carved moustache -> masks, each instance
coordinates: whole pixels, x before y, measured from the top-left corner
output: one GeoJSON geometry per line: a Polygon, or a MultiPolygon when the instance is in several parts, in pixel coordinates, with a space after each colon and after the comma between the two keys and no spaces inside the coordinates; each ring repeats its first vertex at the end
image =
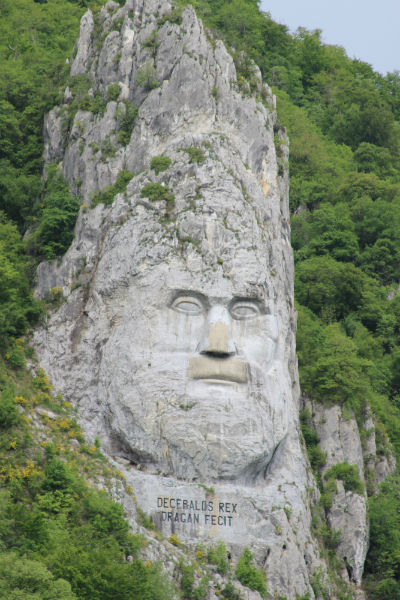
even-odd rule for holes
{"type": "Polygon", "coordinates": [[[248,363],[239,359],[231,358],[218,358],[214,357],[198,356],[189,359],[188,376],[193,379],[210,379],[240,383],[246,383],[248,380],[248,363]]]}

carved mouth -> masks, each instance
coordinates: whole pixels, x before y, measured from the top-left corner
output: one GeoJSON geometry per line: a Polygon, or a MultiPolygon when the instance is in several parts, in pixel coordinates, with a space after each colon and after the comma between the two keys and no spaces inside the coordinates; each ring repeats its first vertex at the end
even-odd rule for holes
{"type": "Polygon", "coordinates": [[[193,379],[200,379],[212,383],[246,383],[248,380],[248,363],[239,359],[229,358],[213,358],[202,356],[197,357],[193,357],[189,359],[188,376],[193,379]]]}

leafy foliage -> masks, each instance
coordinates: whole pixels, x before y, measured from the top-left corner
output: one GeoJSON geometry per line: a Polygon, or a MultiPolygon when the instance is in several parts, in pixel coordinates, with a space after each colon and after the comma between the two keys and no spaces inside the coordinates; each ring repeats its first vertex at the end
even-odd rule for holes
{"type": "Polygon", "coordinates": [[[91,201],[91,209],[101,203],[107,206],[112,203],[116,195],[125,191],[128,184],[133,177],[133,173],[123,170],[118,173],[117,178],[115,184],[111,186],[107,186],[102,190],[94,194],[91,201]]]}
{"type": "Polygon", "coordinates": [[[242,600],[242,597],[238,591],[237,591],[232,582],[229,581],[226,585],[221,591],[221,595],[222,597],[227,599],[228,600],[242,600]]]}
{"type": "Polygon", "coordinates": [[[37,561],[25,558],[21,558],[15,553],[0,553],[0,596],[12,600],[76,600],[77,596],[72,592],[70,584],[66,581],[62,579],[56,579],[46,567],[45,565],[37,561]]]}
{"type": "Polygon", "coordinates": [[[15,373],[0,363],[2,390],[0,400],[0,525],[0,597],[27,600],[80,599],[101,600],[142,598],[149,600],[165,600],[173,595],[171,586],[156,563],[144,563],[137,557],[142,544],[141,538],[132,534],[123,513],[122,506],[112,501],[106,492],[89,488],[82,478],[79,470],[94,469],[94,476],[101,471],[104,483],[107,470],[95,445],[92,449],[86,449],[80,429],[71,418],[68,406],[59,398],[54,398],[47,378],[40,370],[33,380],[26,374],[16,386],[15,373]],[[27,415],[42,419],[42,431],[47,439],[44,443],[29,432],[27,415]],[[50,409],[56,419],[46,419],[46,412],[35,412],[38,404],[50,409]],[[21,405],[25,409],[22,417],[20,410],[21,405]],[[71,445],[71,438],[79,445],[71,445]]]}
{"type": "Polygon", "coordinates": [[[399,482],[398,478],[392,478],[384,482],[379,493],[369,499],[370,537],[370,546],[366,563],[366,587],[370,598],[378,598],[382,600],[390,600],[400,598],[398,578],[400,566],[400,513],[399,482]]]}
{"type": "Polygon", "coordinates": [[[74,43],[79,31],[79,21],[86,7],[100,5],[100,0],[92,0],[81,4],[67,0],[49,0],[45,3],[37,3],[30,0],[4,0],[1,5],[0,72],[0,208],[22,228],[28,223],[41,190],[42,151],[43,147],[42,132],[43,115],[58,101],[58,88],[66,81],[68,68],[65,58],[71,55],[74,43]]]}
{"type": "Polygon", "coordinates": [[[11,224],[0,212],[0,346],[5,349],[7,337],[20,335],[24,333],[28,325],[36,320],[40,313],[40,304],[33,299],[29,284],[30,265],[24,254],[24,245],[16,226],[11,224]]]}
{"type": "Polygon", "coordinates": [[[63,254],[67,250],[71,243],[73,238],[73,232],[80,205],[78,198],[72,195],[69,191],[68,185],[58,170],[56,165],[51,165],[48,169],[46,185],[42,203],[41,217],[39,225],[29,239],[28,244],[30,251],[49,260],[53,259],[63,254]]]}
{"type": "Polygon", "coordinates": [[[190,160],[191,163],[195,163],[202,164],[205,160],[205,154],[200,148],[193,146],[190,147],[186,148],[185,151],[189,156],[190,160]]]}
{"type": "Polygon", "coordinates": [[[222,575],[226,575],[229,570],[229,565],[227,551],[226,547],[224,542],[220,541],[215,547],[209,547],[207,555],[207,559],[210,564],[214,564],[217,568],[217,572],[222,575]]]}
{"type": "Polygon", "coordinates": [[[169,191],[168,187],[162,185],[158,183],[149,182],[142,188],[141,193],[141,197],[146,198],[152,201],[166,201],[167,207],[167,212],[171,211],[173,207],[175,202],[175,198],[172,192],[169,191]]]}
{"type": "Polygon", "coordinates": [[[334,479],[340,479],[343,483],[344,487],[346,491],[351,491],[358,494],[362,495],[364,491],[364,487],[361,481],[357,465],[351,465],[347,463],[337,463],[331,467],[324,475],[325,480],[334,479]]]}
{"type": "Polygon", "coordinates": [[[156,78],[156,72],[151,62],[147,62],[137,71],[136,78],[136,82],[139,87],[143,87],[145,90],[150,91],[155,88],[160,86],[160,82],[156,78]]]}
{"type": "MultiPolygon", "coordinates": [[[[299,29],[294,36],[259,9],[257,0],[190,0],[209,26],[232,46],[241,93],[257,93],[252,58],[277,95],[279,119],[287,128],[291,142],[290,156],[292,228],[296,265],[296,294],[299,304],[298,349],[302,390],[322,403],[339,403],[362,419],[368,403],[376,416],[377,453],[387,454],[389,441],[400,458],[400,297],[396,291],[400,275],[400,73],[378,74],[367,64],[347,58],[343,49],[321,43],[321,32],[299,29]]],[[[75,97],[64,117],[67,131],[78,108],[96,113],[104,112],[106,101],[98,91],[89,96],[89,82],[82,76],[68,78],[65,57],[70,56],[84,8],[98,6],[98,0],[49,0],[41,2],[4,0],[1,5],[0,68],[0,269],[0,376],[5,364],[23,371],[23,358],[17,337],[38,317],[40,311],[29,290],[31,265],[24,253],[20,232],[34,225],[27,247],[38,257],[53,258],[63,253],[69,245],[79,204],[55,171],[50,171],[44,196],[40,179],[42,167],[42,123],[44,113],[58,101],[59,90],[68,83],[75,97]]],[[[133,551],[134,563],[126,565],[123,527],[113,510],[93,508],[105,499],[81,501],[85,492],[70,467],[52,453],[40,458],[37,469],[18,462],[28,450],[28,432],[13,404],[11,387],[2,390],[0,410],[2,453],[7,451],[10,463],[1,474],[12,495],[0,494],[0,538],[7,553],[4,560],[18,562],[20,573],[26,572],[24,552],[36,554],[29,568],[47,581],[48,590],[37,589],[38,598],[57,597],[57,585],[63,586],[63,597],[96,598],[128,597],[119,590],[144,599],[165,597],[156,567],[143,565],[133,551]],[[118,534],[105,543],[112,522],[118,534]],[[12,450],[3,444],[16,444],[12,450]]],[[[371,541],[366,570],[370,595],[377,598],[400,598],[397,479],[384,485],[378,497],[370,500],[371,541]]],[[[118,102],[118,143],[128,145],[137,118],[137,108],[127,102],[118,102]]],[[[315,473],[325,462],[308,415],[302,415],[303,433],[315,473]]],[[[144,198],[167,201],[167,212],[174,206],[171,191],[150,183],[141,190],[144,198]]],[[[99,193],[94,201],[108,203],[125,188],[132,174],[123,174],[114,185],[99,193]]],[[[151,60],[137,73],[137,84],[148,90],[158,86],[151,60]]],[[[23,580],[13,581],[9,573],[1,590],[7,598],[26,596],[23,580]]],[[[158,26],[173,27],[182,20],[180,7],[160,17],[158,26]]],[[[158,49],[157,31],[143,43],[154,60],[158,49]]],[[[199,148],[188,151],[191,162],[203,163],[205,156],[199,148]]],[[[334,548],[335,532],[327,532],[323,539],[334,548]]],[[[118,88],[109,86],[107,98],[117,100],[118,88]]],[[[234,598],[236,592],[227,585],[221,595],[234,598]]],[[[335,478],[325,480],[326,501],[335,478]]],[[[201,597],[201,585],[191,591],[201,597]]]]}
{"type": "Polygon", "coordinates": [[[171,163],[171,159],[168,156],[164,155],[162,156],[156,156],[152,158],[150,164],[150,168],[154,170],[156,175],[157,175],[161,172],[167,170],[171,163]]]}
{"type": "Polygon", "coordinates": [[[254,561],[253,555],[249,549],[245,548],[238,562],[235,572],[237,579],[244,585],[259,592],[262,597],[266,596],[267,591],[265,579],[265,574],[262,570],[257,568],[254,561]]]}
{"type": "Polygon", "coordinates": [[[113,100],[115,101],[119,99],[121,89],[118,83],[113,83],[115,84],[110,84],[107,88],[107,97],[109,100],[113,100]]]}
{"type": "Polygon", "coordinates": [[[133,130],[136,120],[138,112],[138,108],[130,103],[126,102],[124,103],[125,107],[122,111],[119,106],[116,113],[119,126],[118,142],[125,146],[129,143],[133,130]]]}
{"type": "Polygon", "coordinates": [[[311,415],[308,410],[303,410],[300,415],[300,419],[301,429],[307,449],[310,462],[315,477],[321,490],[322,488],[322,484],[320,470],[326,463],[326,453],[322,451],[319,445],[320,439],[313,424],[311,415]]]}

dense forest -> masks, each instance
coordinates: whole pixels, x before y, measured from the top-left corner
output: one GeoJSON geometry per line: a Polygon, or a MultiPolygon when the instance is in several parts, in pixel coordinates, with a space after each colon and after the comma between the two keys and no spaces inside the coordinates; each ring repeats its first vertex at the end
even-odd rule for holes
{"type": "MultiPolygon", "coordinates": [[[[297,343],[302,391],[318,402],[339,404],[354,412],[361,427],[369,406],[377,419],[378,453],[393,451],[400,462],[400,72],[380,75],[364,62],[349,59],[342,48],[321,43],[321,32],[299,29],[294,36],[259,9],[257,0],[191,0],[212,34],[224,39],[234,58],[242,93],[255,93],[254,62],[277,97],[278,117],[290,137],[291,225],[296,268],[295,290],[299,313],[297,343]]],[[[118,506],[87,487],[82,477],[85,463],[57,437],[64,429],[73,438],[81,435],[61,400],[52,398],[44,373],[30,379],[24,365],[30,353],[26,334],[47,308],[33,298],[31,289],[36,264],[44,257],[51,259],[62,254],[70,244],[79,203],[60,176],[50,170],[45,187],[42,182],[43,114],[57,103],[69,77],[67,61],[79,32],[79,20],[88,6],[99,11],[100,0],[3,0],[0,9],[0,433],[0,596],[10,598],[86,598],[95,599],[139,597],[153,599],[168,597],[168,583],[162,580],[158,566],[144,564],[136,557],[142,541],[129,533],[118,506]],[[47,442],[38,445],[29,430],[30,408],[41,404],[58,415],[47,442]],[[68,460],[60,461],[59,454],[68,455],[68,460]]],[[[388,479],[377,493],[372,473],[368,482],[371,541],[365,572],[365,586],[371,599],[400,600],[400,501],[398,476],[388,479]]],[[[314,437],[305,434],[312,465],[317,475],[323,460],[314,437]]],[[[83,446],[88,461],[101,453],[83,446]]],[[[180,0],[177,9],[188,2],[180,0]]]]}

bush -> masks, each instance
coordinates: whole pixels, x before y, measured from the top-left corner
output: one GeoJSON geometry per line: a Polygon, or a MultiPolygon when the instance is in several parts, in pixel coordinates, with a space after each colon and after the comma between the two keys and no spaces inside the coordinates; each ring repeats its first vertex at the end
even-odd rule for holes
{"type": "Polygon", "coordinates": [[[154,170],[157,176],[160,172],[167,170],[171,163],[171,159],[167,156],[157,156],[153,157],[150,163],[150,168],[154,170]]]}
{"type": "Polygon", "coordinates": [[[129,143],[135,124],[138,113],[138,108],[132,104],[125,103],[125,110],[120,111],[120,108],[117,114],[118,126],[119,124],[118,142],[125,146],[129,143]]]}
{"type": "Polygon", "coordinates": [[[43,490],[59,490],[65,492],[72,490],[73,479],[65,463],[57,458],[53,457],[46,463],[45,474],[45,478],[43,482],[43,490]]]}
{"type": "Polygon", "coordinates": [[[127,186],[129,182],[134,176],[131,172],[125,170],[121,170],[118,175],[115,184],[111,186],[107,186],[102,190],[96,193],[92,196],[91,203],[91,209],[101,203],[107,206],[107,205],[111,205],[116,195],[125,191],[127,186]]]}
{"type": "Polygon", "coordinates": [[[228,600],[241,600],[242,596],[240,594],[236,589],[230,580],[226,585],[221,591],[221,593],[222,597],[227,599],[228,600]]]}
{"type": "Polygon", "coordinates": [[[0,211],[0,349],[9,354],[9,361],[18,360],[18,350],[13,342],[8,343],[4,342],[8,336],[20,335],[24,333],[29,323],[33,323],[40,314],[40,304],[33,297],[29,285],[29,273],[30,265],[24,253],[24,246],[20,235],[15,225],[9,223],[0,211]]]}
{"type": "Polygon", "coordinates": [[[16,553],[4,553],[0,555],[0,597],[18,600],[77,600],[76,595],[72,592],[70,584],[63,579],[56,579],[48,569],[41,563],[35,560],[31,560],[24,557],[20,558],[16,553]]]}
{"type": "Polygon", "coordinates": [[[226,575],[229,569],[229,563],[227,557],[227,550],[224,542],[220,541],[216,547],[210,547],[208,551],[207,556],[208,562],[217,566],[217,572],[222,575],[226,575]]]}
{"type": "Polygon", "coordinates": [[[378,493],[370,498],[368,502],[369,506],[370,532],[371,530],[370,543],[365,565],[366,587],[369,593],[369,597],[381,600],[400,600],[400,583],[397,576],[400,568],[400,511],[399,478],[389,478],[382,484],[378,493]]]}
{"type": "Polygon", "coordinates": [[[316,430],[312,422],[311,414],[309,410],[303,410],[300,414],[300,419],[301,429],[307,448],[315,446],[319,443],[320,439],[316,430]]]}
{"type": "Polygon", "coordinates": [[[42,256],[48,260],[51,260],[65,253],[72,241],[74,228],[80,206],[78,198],[70,193],[68,185],[58,169],[57,165],[50,165],[48,171],[44,195],[42,203],[43,207],[41,213],[38,227],[29,238],[28,242],[28,246],[37,256],[42,256]]]}
{"type": "Polygon", "coordinates": [[[146,39],[143,43],[143,46],[151,51],[152,56],[155,58],[160,43],[158,38],[158,34],[156,30],[153,30],[152,32],[146,39]]]}
{"type": "Polygon", "coordinates": [[[136,82],[138,86],[143,88],[149,91],[160,86],[160,82],[156,78],[156,72],[154,68],[150,62],[148,62],[142,67],[137,71],[136,78],[136,82]]]}
{"type": "Polygon", "coordinates": [[[324,475],[324,478],[327,482],[330,479],[339,479],[343,481],[343,484],[346,491],[351,491],[358,494],[362,495],[364,492],[364,486],[360,478],[359,471],[357,465],[351,465],[347,463],[337,463],[328,470],[324,475]]]}
{"type": "Polygon", "coordinates": [[[104,114],[107,105],[107,101],[103,97],[100,91],[96,91],[92,96],[88,94],[82,97],[82,98],[79,102],[78,107],[79,109],[91,112],[94,114],[104,114]]]}
{"type": "Polygon", "coordinates": [[[257,568],[254,562],[253,555],[249,549],[245,548],[238,562],[235,572],[236,577],[243,585],[259,592],[262,597],[266,596],[267,591],[265,579],[265,574],[262,570],[257,568]]]}
{"type": "Polygon", "coordinates": [[[191,564],[185,564],[181,558],[179,565],[180,577],[180,585],[183,595],[185,599],[191,599],[193,596],[193,591],[195,578],[194,573],[194,566],[191,564]]]}
{"type": "Polygon", "coordinates": [[[21,418],[20,413],[16,404],[15,404],[13,395],[10,391],[6,390],[1,393],[0,398],[0,429],[7,429],[19,423],[21,418]]]}
{"type": "Polygon", "coordinates": [[[184,150],[189,156],[191,164],[192,163],[194,163],[203,164],[206,158],[204,153],[200,148],[192,146],[184,150]]]}
{"type": "Polygon", "coordinates": [[[107,96],[108,100],[115,101],[117,101],[120,95],[121,88],[120,87],[118,83],[113,83],[108,86],[107,91],[107,96]]]}
{"type": "Polygon", "coordinates": [[[175,8],[170,11],[163,14],[158,20],[158,26],[161,27],[164,23],[169,22],[175,24],[181,24],[182,20],[182,9],[180,8],[175,8]]]}
{"type": "Polygon", "coordinates": [[[162,185],[158,183],[149,182],[142,188],[141,193],[141,197],[147,198],[152,201],[166,201],[167,205],[167,212],[171,211],[174,205],[175,196],[169,191],[168,187],[162,185]]]}

